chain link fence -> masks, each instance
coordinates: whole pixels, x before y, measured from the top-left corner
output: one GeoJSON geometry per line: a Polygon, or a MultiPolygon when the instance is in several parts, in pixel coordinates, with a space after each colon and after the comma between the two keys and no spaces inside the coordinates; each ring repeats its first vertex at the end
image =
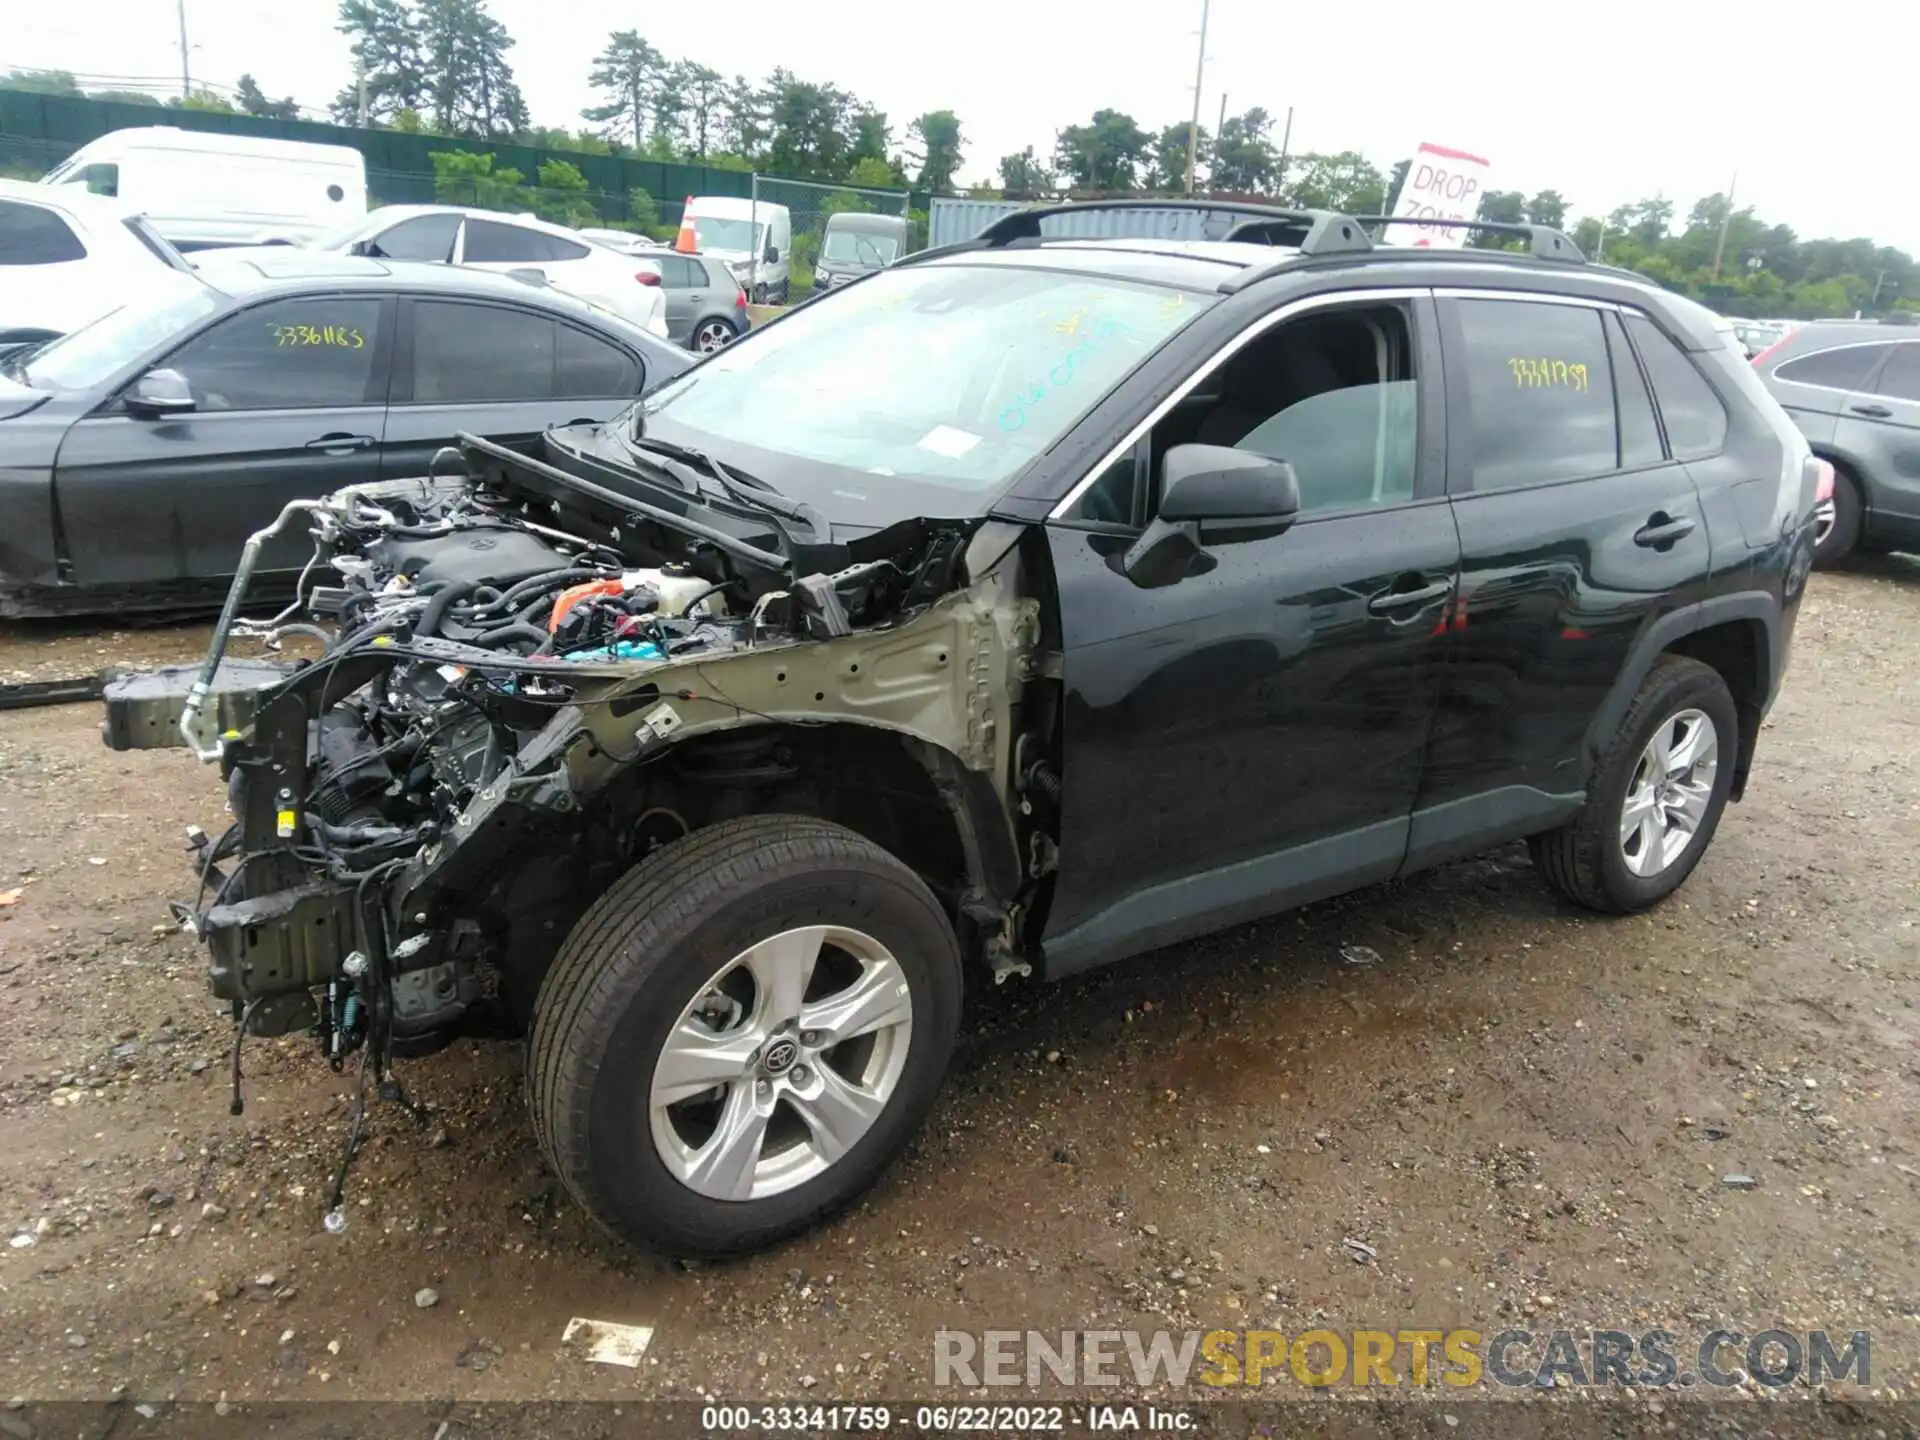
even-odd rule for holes
{"type": "Polygon", "coordinates": [[[906,251],[924,246],[924,239],[915,242],[910,192],[817,183],[756,174],[753,179],[751,200],[755,206],[781,206],[789,212],[791,227],[791,252],[788,258],[787,293],[781,297],[776,286],[767,287],[770,297],[796,302],[812,294],[828,220],[837,213],[859,213],[900,217],[908,221],[906,251]]]}

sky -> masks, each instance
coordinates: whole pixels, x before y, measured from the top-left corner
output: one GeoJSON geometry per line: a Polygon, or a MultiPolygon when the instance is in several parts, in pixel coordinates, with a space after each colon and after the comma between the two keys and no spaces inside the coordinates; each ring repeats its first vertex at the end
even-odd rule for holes
{"type": "MultiPolygon", "coordinates": [[[[1199,105],[1204,125],[1254,105],[1293,119],[1292,151],[1358,149],[1384,170],[1425,141],[1489,157],[1491,189],[1561,190],[1578,216],[1663,192],[1683,216],[1695,200],[1735,184],[1735,202],[1806,237],[1863,235],[1920,255],[1920,201],[1905,183],[1897,138],[1914,133],[1911,90],[1888,76],[1920,43],[1920,7],[1907,0],[1861,0],[1828,14],[1690,0],[1610,0],[1604,7],[1520,6],[1488,0],[1376,0],[1366,7],[1212,0],[1199,105]]],[[[775,66],[849,90],[887,113],[897,140],[914,114],[952,108],[962,120],[966,181],[991,178],[999,157],[1030,145],[1048,155],[1057,129],[1112,106],[1154,131],[1192,113],[1202,0],[1110,5],[1094,0],[969,0],[963,5],[774,3],[770,0],[640,6],[601,0],[492,0],[492,10],[518,42],[510,55],[536,124],[578,127],[590,64],[611,29],[635,27],[664,54],[759,78],[775,66]]],[[[322,108],[348,79],[351,61],[330,0],[185,0],[193,75],[228,85],[250,70],[268,93],[322,108]]],[[[0,35],[0,68],[51,67],[104,75],[179,76],[177,7],[169,0],[75,0],[55,7],[13,0],[0,35]]]]}

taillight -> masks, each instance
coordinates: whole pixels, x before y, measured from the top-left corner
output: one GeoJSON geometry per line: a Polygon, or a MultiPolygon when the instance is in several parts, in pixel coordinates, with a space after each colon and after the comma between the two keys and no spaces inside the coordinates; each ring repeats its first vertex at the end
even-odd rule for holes
{"type": "Polygon", "coordinates": [[[1773,353],[1786,343],[1787,335],[1782,337],[1764,348],[1752,358],[1751,364],[1757,368],[1773,353]]]}
{"type": "Polygon", "coordinates": [[[636,273],[635,278],[640,284],[654,287],[658,287],[662,284],[661,278],[656,272],[644,270],[636,273]]]}
{"type": "Polygon", "coordinates": [[[1836,484],[1836,470],[1830,462],[1817,458],[1813,461],[1816,468],[1816,479],[1815,498],[1816,504],[1825,504],[1832,500],[1836,484]]]}
{"type": "Polygon", "coordinates": [[[739,288],[736,293],[735,309],[742,310],[747,309],[748,301],[747,294],[744,288],[739,288]]]}

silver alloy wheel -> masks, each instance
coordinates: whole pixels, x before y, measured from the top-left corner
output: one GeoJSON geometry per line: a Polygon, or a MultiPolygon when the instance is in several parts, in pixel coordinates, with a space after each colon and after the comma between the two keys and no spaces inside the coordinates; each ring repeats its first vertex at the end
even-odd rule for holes
{"type": "Polygon", "coordinates": [[[1814,512],[1815,540],[1816,547],[1824,545],[1834,528],[1837,517],[1835,501],[1830,498],[1817,504],[1814,512]]]}
{"type": "Polygon", "coordinates": [[[911,989],[900,963],[873,937],[845,927],[813,926],[781,932],[746,949],[701,987],[672,1027],[654,1068],[649,1099],[651,1132],[661,1161],[680,1182],[708,1198],[742,1201],[778,1194],[823,1174],[864,1136],[891,1100],[905,1066],[912,1028],[911,989]]]}
{"type": "Polygon", "coordinates": [[[725,322],[717,319],[707,321],[697,329],[694,339],[694,348],[699,353],[709,353],[724,347],[734,338],[734,330],[725,322]]]}
{"type": "Polygon", "coordinates": [[[1718,765],[1718,735],[1712,719],[1699,709],[1686,709],[1668,718],[1650,738],[1630,781],[1621,817],[1620,845],[1628,870],[1637,877],[1650,878],[1663,872],[1680,859],[1694,841],[1709,809],[1718,765]]]}

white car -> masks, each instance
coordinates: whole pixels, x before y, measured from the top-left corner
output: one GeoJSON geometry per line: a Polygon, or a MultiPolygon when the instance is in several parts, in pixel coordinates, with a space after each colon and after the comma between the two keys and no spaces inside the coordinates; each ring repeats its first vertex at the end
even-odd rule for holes
{"type": "Polygon", "coordinates": [[[74,331],[118,307],[155,275],[167,269],[186,270],[189,264],[144,218],[120,202],[71,188],[0,179],[0,345],[48,339],[74,331]]]}
{"type": "MultiPolygon", "coordinates": [[[[302,243],[304,248],[380,258],[448,263],[504,273],[518,271],[523,279],[538,273],[552,288],[591,302],[663,338],[667,336],[665,302],[657,266],[584,239],[578,232],[532,217],[455,206],[393,205],[373,210],[356,222],[302,243]]],[[[192,259],[236,254],[236,248],[196,252],[192,259]]]]}
{"type": "Polygon", "coordinates": [[[666,248],[663,243],[645,235],[633,232],[593,228],[584,228],[576,232],[583,238],[621,253],[643,255],[666,248]]]}

